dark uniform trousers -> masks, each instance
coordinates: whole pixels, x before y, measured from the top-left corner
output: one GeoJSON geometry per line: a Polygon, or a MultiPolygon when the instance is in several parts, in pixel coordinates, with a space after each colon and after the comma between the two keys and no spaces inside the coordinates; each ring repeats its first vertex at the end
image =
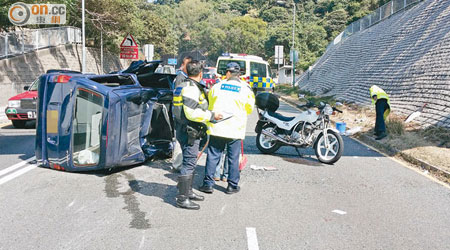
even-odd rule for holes
{"type": "Polygon", "coordinates": [[[384,113],[389,107],[386,99],[382,98],[384,99],[379,99],[377,100],[375,105],[376,113],[375,132],[378,135],[386,131],[386,127],[384,117],[384,113]]]}
{"type": "Polygon", "coordinates": [[[193,173],[197,164],[197,157],[199,150],[199,146],[200,140],[195,140],[193,145],[188,145],[188,137],[186,125],[175,122],[176,134],[176,138],[180,144],[182,151],[183,156],[182,165],[180,171],[181,175],[189,175],[193,173]]]}
{"type": "Polygon", "coordinates": [[[233,139],[214,136],[210,136],[210,140],[207,151],[207,156],[205,174],[204,184],[209,186],[213,186],[215,182],[214,180],[214,176],[216,168],[220,161],[225,147],[227,147],[228,164],[229,168],[228,183],[234,187],[238,186],[239,178],[240,180],[239,163],[239,157],[241,149],[241,139],[233,139]]]}

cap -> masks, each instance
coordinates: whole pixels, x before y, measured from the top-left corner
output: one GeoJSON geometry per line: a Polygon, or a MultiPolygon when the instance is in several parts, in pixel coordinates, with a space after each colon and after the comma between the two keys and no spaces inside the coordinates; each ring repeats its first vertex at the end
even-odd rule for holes
{"type": "Polygon", "coordinates": [[[240,71],[240,67],[238,63],[234,62],[231,62],[227,64],[226,72],[227,71],[234,72],[238,72],[240,71]]]}

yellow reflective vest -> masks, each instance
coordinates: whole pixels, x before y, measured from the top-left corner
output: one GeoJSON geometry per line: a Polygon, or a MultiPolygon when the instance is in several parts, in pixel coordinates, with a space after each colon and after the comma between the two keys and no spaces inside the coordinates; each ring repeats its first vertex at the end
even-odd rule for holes
{"type": "Polygon", "coordinates": [[[370,87],[370,97],[372,101],[372,104],[375,105],[375,102],[372,96],[377,96],[377,100],[380,99],[386,99],[388,104],[388,108],[384,113],[384,119],[386,120],[390,112],[390,101],[389,97],[384,90],[379,87],[375,85],[374,85],[370,87]]]}
{"type": "Polygon", "coordinates": [[[188,78],[174,90],[173,99],[173,111],[176,121],[182,124],[186,124],[190,121],[202,123],[205,123],[209,121],[213,118],[213,113],[208,110],[208,101],[204,93],[200,89],[197,85],[198,83],[194,82],[194,80],[188,78]]]}
{"type": "Polygon", "coordinates": [[[246,130],[247,116],[252,113],[255,101],[254,93],[247,83],[237,78],[229,78],[231,79],[221,81],[213,86],[209,92],[208,96],[209,102],[209,110],[215,113],[219,112],[223,114],[225,119],[231,115],[231,118],[215,123],[208,123],[208,132],[210,135],[233,139],[244,139],[246,130]]]}

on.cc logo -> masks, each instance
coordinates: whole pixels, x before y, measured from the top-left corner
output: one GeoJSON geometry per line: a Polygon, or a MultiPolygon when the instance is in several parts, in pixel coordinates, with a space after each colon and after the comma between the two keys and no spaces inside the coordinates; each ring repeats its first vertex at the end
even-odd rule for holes
{"type": "Polygon", "coordinates": [[[9,20],[15,25],[22,25],[26,24],[30,17],[30,10],[26,4],[20,2],[13,4],[10,8],[8,14],[9,20]]]}

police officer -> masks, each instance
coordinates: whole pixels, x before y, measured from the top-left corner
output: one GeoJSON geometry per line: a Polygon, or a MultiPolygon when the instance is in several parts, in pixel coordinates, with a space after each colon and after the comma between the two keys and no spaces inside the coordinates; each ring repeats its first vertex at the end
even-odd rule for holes
{"type": "Polygon", "coordinates": [[[375,104],[376,113],[375,132],[376,140],[380,140],[387,136],[386,129],[385,121],[390,112],[390,104],[389,97],[384,90],[379,87],[375,85],[373,85],[370,89],[370,95],[372,100],[372,104],[375,104]]]}
{"type": "Polygon", "coordinates": [[[239,191],[238,183],[240,178],[239,167],[239,157],[241,150],[241,142],[245,137],[247,117],[253,110],[255,99],[253,92],[247,83],[239,79],[240,71],[240,67],[237,63],[233,62],[227,65],[226,74],[226,79],[214,85],[208,94],[209,104],[209,110],[223,114],[223,121],[209,123],[209,128],[210,140],[207,151],[207,157],[204,182],[202,187],[199,190],[206,193],[213,193],[214,177],[216,166],[218,165],[225,147],[227,148],[227,158],[229,169],[228,180],[227,178],[228,185],[226,191],[227,194],[233,194],[239,191]]]}
{"type": "Polygon", "coordinates": [[[178,194],[176,199],[176,203],[178,207],[189,209],[198,209],[201,207],[191,200],[202,201],[204,197],[196,194],[192,191],[193,173],[196,166],[200,139],[202,135],[206,135],[206,122],[217,120],[221,119],[222,115],[216,112],[209,111],[204,87],[200,83],[202,76],[202,66],[200,62],[193,60],[186,65],[188,78],[175,89],[173,98],[176,135],[176,139],[180,144],[183,156],[182,165],[178,179],[178,194]]]}
{"type": "MultiPolygon", "coordinates": [[[[186,66],[193,59],[191,56],[187,56],[183,58],[180,70],[177,74],[176,79],[175,77],[173,89],[175,89],[179,86],[188,78],[186,66]]],[[[182,162],[182,158],[181,147],[177,140],[176,142],[175,140],[172,158],[172,168],[177,171],[181,170],[182,162]]]]}

